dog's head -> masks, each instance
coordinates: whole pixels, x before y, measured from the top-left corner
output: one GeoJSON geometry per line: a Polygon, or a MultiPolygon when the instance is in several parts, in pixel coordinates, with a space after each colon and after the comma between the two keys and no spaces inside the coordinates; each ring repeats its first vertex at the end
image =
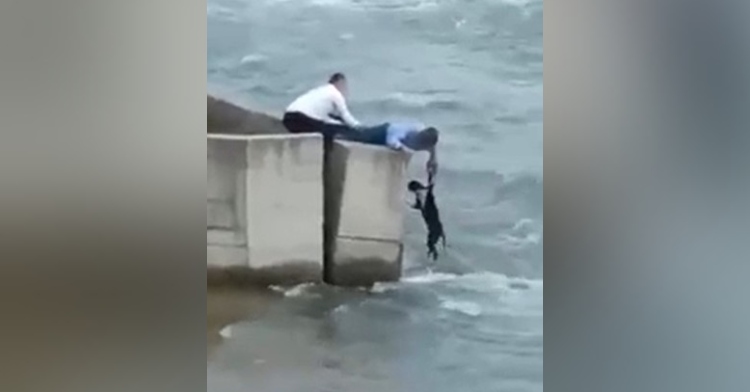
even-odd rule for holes
{"type": "Polygon", "coordinates": [[[417,192],[427,190],[427,189],[428,188],[418,181],[412,181],[408,184],[408,188],[410,192],[417,193],[417,192]]]}

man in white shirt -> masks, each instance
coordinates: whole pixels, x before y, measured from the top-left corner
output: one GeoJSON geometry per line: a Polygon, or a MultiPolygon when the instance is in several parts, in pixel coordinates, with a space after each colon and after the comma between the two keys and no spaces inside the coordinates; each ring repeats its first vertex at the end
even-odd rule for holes
{"type": "Polygon", "coordinates": [[[312,89],[295,100],[286,110],[283,120],[285,127],[292,133],[320,133],[327,137],[333,138],[338,135],[352,135],[358,132],[355,128],[359,127],[360,123],[352,116],[348,109],[345,97],[347,90],[347,83],[346,76],[341,73],[335,73],[330,79],[328,84],[312,89]]]}

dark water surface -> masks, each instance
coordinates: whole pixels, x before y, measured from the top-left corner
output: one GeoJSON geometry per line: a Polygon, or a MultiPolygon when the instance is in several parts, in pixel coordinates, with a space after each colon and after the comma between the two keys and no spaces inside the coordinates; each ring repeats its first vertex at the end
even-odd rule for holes
{"type": "MultiPolygon", "coordinates": [[[[408,221],[407,278],[400,284],[378,286],[369,292],[303,286],[285,292],[259,291],[249,293],[209,292],[207,330],[208,352],[207,391],[223,392],[238,391],[409,391],[543,391],[543,106],[542,1],[528,0],[208,0],[208,79],[210,88],[257,108],[277,114],[299,93],[323,81],[329,73],[341,70],[350,75],[351,111],[365,123],[412,118],[442,129],[441,170],[437,193],[449,238],[450,251],[437,264],[430,267],[424,254],[424,229],[418,215],[410,214],[408,221]]],[[[412,169],[416,177],[422,167],[419,159],[412,169]]]]}

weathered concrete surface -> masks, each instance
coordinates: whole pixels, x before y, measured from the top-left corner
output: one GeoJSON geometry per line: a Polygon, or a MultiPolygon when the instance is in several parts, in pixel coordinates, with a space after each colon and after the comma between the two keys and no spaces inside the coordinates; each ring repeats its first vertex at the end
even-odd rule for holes
{"type": "Polygon", "coordinates": [[[207,98],[207,134],[214,134],[243,135],[256,135],[285,134],[289,132],[282,124],[280,119],[263,113],[256,112],[218,98],[208,95],[207,98]]]}
{"type": "Polygon", "coordinates": [[[231,282],[241,286],[313,282],[323,279],[334,285],[369,285],[376,282],[397,280],[401,277],[403,224],[406,195],[406,167],[410,156],[382,148],[341,142],[328,146],[325,175],[323,169],[323,140],[318,136],[291,136],[278,118],[252,111],[208,94],[207,98],[208,168],[207,238],[208,283],[231,282]]]}
{"type": "Polygon", "coordinates": [[[323,140],[318,135],[247,136],[208,135],[207,244],[208,281],[217,282],[223,280],[259,284],[290,284],[321,281],[323,273],[323,140]]]}
{"type": "Polygon", "coordinates": [[[326,175],[326,204],[327,236],[325,278],[328,283],[343,286],[364,286],[383,281],[395,281],[401,278],[403,253],[404,217],[407,194],[406,170],[411,156],[379,147],[336,141],[333,146],[328,157],[326,175]]]}

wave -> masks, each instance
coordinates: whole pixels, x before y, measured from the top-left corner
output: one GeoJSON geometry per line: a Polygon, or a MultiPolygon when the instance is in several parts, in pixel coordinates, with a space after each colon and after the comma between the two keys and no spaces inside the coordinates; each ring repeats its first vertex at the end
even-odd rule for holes
{"type": "Polygon", "coordinates": [[[500,234],[499,243],[505,250],[523,250],[531,248],[535,248],[541,245],[543,240],[543,229],[541,224],[532,219],[525,218],[520,220],[507,232],[500,234]]]}
{"type": "Polygon", "coordinates": [[[240,64],[245,65],[260,64],[264,63],[268,61],[268,57],[262,54],[254,53],[252,53],[245,56],[240,59],[240,64]]]}
{"type": "Polygon", "coordinates": [[[442,112],[449,111],[460,111],[465,109],[464,104],[461,100],[457,98],[441,96],[437,94],[427,93],[413,93],[397,92],[380,99],[362,102],[362,105],[370,106],[380,111],[387,112],[410,110],[424,110],[429,111],[433,110],[442,112]]]}
{"type": "Polygon", "coordinates": [[[231,339],[233,336],[233,330],[232,326],[228,326],[224,328],[219,332],[219,333],[222,338],[227,339],[231,339]]]}
{"type": "Polygon", "coordinates": [[[525,8],[531,6],[535,6],[544,4],[542,0],[497,0],[495,1],[504,5],[516,7],[521,8],[525,8]]]}
{"type": "MultiPolygon", "coordinates": [[[[452,199],[449,189],[468,189],[472,190],[471,194],[462,195],[461,204],[461,209],[482,209],[489,208],[506,203],[523,204],[519,211],[528,211],[525,219],[539,218],[544,200],[544,182],[543,173],[524,171],[508,174],[487,170],[463,170],[459,167],[452,167],[446,164],[441,170],[439,186],[444,199],[448,200],[452,199]]],[[[529,222],[518,221],[522,225],[528,225],[529,222]]]]}
{"type": "Polygon", "coordinates": [[[279,293],[284,295],[285,298],[317,297],[320,295],[313,290],[317,288],[317,285],[309,283],[301,284],[290,288],[275,286],[270,288],[279,293]]]}
{"type": "MultiPolygon", "coordinates": [[[[266,0],[266,4],[291,4],[300,5],[301,2],[305,5],[321,7],[336,7],[353,9],[358,10],[386,10],[409,11],[418,11],[429,10],[444,6],[453,7],[462,7],[466,4],[464,0],[308,0],[304,1],[292,0],[266,0]]],[[[524,9],[531,6],[542,6],[543,0],[486,0],[486,4],[500,4],[506,6],[524,9]]]]}
{"type": "Polygon", "coordinates": [[[472,289],[475,290],[496,290],[521,291],[530,291],[543,290],[544,285],[543,280],[538,280],[522,278],[513,278],[503,274],[488,272],[476,272],[465,274],[435,273],[430,273],[408,277],[402,279],[402,284],[411,285],[447,285],[472,289]]]}
{"type": "MultiPolygon", "coordinates": [[[[543,290],[543,280],[539,280],[511,277],[501,274],[489,272],[479,272],[463,274],[433,272],[403,277],[400,282],[375,284],[371,289],[360,289],[355,291],[372,294],[384,294],[411,287],[426,286],[445,286],[468,289],[472,291],[514,291],[518,292],[543,290]]],[[[279,287],[270,288],[288,298],[318,298],[322,296],[321,286],[314,284],[302,284],[291,288],[279,287]]],[[[347,309],[342,307],[341,312],[347,309]]]]}
{"type": "Polygon", "coordinates": [[[440,306],[442,309],[462,314],[466,316],[477,318],[483,315],[484,311],[483,307],[479,304],[474,302],[464,301],[459,301],[448,299],[442,299],[440,306]]]}
{"type": "Polygon", "coordinates": [[[493,203],[499,203],[516,200],[521,200],[534,205],[542,206],[544,199],[544,183],[543,176],[524,173],[512,176],[502,176],[501,180],[494,190],[493,203]]]}
{"type": "Polygon", "coordinates": [[[215,19],[223,21],[234,22],[241,22],[242,19],[239,13],[231,8],[214,3],[207,3],[207,17],[210,19],[215,19]]]}
{"type": "Polygon", "coordinates": [[[420,307],[429,313],[433,306],[445,312],[470,318],[491,317],[500,315],[537,316],[543,307],[543,280],[512,278],[502,274],[489,272],[477,272],[467,274],[429,273],[404,278],[401,283],[383,284],[379,285],[373,290],[380,300],[403,302],[403,298],[422,298],[411,305],[420,307]]]}
{"type": "MultiPolygon", "coordinates": [[[[372,0],[368,1],[356,0],[306,0],[304,5],[310,6],[347,8],[355,10],[419,10],[432,8],[438,6],[441,2],[437,0],[372,0]]],[[[298,5],[302,2],[295,0],[267,0],[267,3],[274,4],[293,4],[298,5]]]]}

